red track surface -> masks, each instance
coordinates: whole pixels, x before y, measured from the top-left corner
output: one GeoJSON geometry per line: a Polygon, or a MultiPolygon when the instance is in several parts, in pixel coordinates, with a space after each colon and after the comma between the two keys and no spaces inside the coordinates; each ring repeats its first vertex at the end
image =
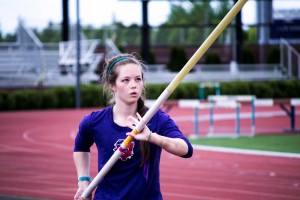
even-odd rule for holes
{"type": "MultiPolygon", "coordinates": [[[[39,199],[62,200],[71,200],[77,189],[77,178],[72,156],[73,138],[76,133],[77,127],[83,116],[91,112],[91,109],[76,110],[35,111],[13,112],[0,112],[0,196],[5,195],[7,200],[11,196],[27,197],[39,199]]],[[[193,157],[189,159],[179,158],[163,152],[161,166],[161,186],[165,200],[190,199],[221,200],[260,200],[293,200],[300,199],[300,158],[293,158],[238,154],[195,150],[193,157]]],[[[262,133],[266,133],[275,130],[282,132],[283,128],[287,128],[291,125],[287,116],[282,115],[277,117],[261,118],[256,119],[256,131],[262,133]]],[[[183,110],[174,107],[169,114],[176,119],[185,116],[193,118],[193,110],[189,109],[183,110]]],[[[187,133],[193,133],[193,121],[178,121],[180,128],[187,133]]],[[[231,127],[234,131],[234,120],[216,122],[215,126],[231,127]]],[[[92,160],[92,175],[96,176],[96,149],[93,147],[92,160]]],[[[208,129],[208,121],[204,121],[199,124],[201,133],[208,129]]],[[[243,119],[241,127],[250,126],[249,119],[243,119]]],[[[299,116],[296,117],[297,128],[300,128],[299,116]]],[[[200,116],[207,114],[207,111],[201,111],[200,116]]],[[[273,111],[280,110],[275,108],[267,108],[273,111]]],[[[243,112],[249,112],[247,106],[243,112]]],[[[220,109],[220,113],[229,112],[220,109]]]]}

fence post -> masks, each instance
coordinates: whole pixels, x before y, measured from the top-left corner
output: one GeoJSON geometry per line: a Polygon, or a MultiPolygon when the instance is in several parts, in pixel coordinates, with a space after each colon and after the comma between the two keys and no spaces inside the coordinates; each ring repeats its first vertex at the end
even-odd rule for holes
{"type": "Polygon", "coordinates": [[[199,86],[199,99],[202,100],[205,98],[204,95],[204,87],[202,83],[200,83],[199,86]]]}
{"type": "Polygon", "coordinates": [[[214,103],[212,99],[210,99],[210,105],[211,103],[210,110],[210,123],[209,132],[212,133],[214,132],[213,127],[213,105],[214,103]]]}
{"type": "Polygon", "coordinates": [[[217,81],[217,83],[215,83],[215,93],[216,95],[220,95],[221,91],[220,90],[220,85],[217,81]]]}
{"type": "Polygon", "coordinates": [[[236,133],[239,138],[240,135],[240,106],[237,102],[236,107],[236,133]]]}
{"type": "Polygon", "coordinates": [[[252,123],[252,128],[251,126],[252,131],[252,135],[256,134],[255,133],[255,98],[256,97],[252,96],[251,105],[252,121],[251,119],[252,123]]]}
{"type": "Polygon", "coordinates": [[[198,117],[198,113],[199,115],[198,111],[199,113],[198,107],[195,107],[194,110],[194,114],[195,118],[193,119],[195,119],[194,124],[195,128],[194,126],[195,136],[198,137],[199,135],[199,126],[198,122],[199,124],[198,117]]]}

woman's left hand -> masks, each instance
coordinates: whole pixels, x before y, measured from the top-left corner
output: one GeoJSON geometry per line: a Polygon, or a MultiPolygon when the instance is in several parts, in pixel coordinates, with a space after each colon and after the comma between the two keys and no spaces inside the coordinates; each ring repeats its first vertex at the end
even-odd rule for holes
{"type": "MultiPolygon", "coordinates": [[[[145,126],[139,134],[135,135],[134,133],[130,132],[129,132],[125,135],[129,135],[131,136],[137,140],[147,141],[145,140],[147,140],[150,133],[150,129],[145,125],[145,126]]],[[[135,129],[137,124],[140,122],[138,121],[142,119],[142,118],[137,112],[137,115],[138,119],[134,118],[135,117],[129,116],[127,119],[127,127],[132,128],[130,129],[135,129]]]]}

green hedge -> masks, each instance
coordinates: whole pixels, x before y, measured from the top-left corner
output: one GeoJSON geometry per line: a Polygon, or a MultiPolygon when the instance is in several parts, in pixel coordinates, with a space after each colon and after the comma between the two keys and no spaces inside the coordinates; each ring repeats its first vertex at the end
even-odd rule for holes
{"type": "MultiPolygon", "coordinates": [[[[75,95],[76,91],[75,87],[53,87],[55,88],[43,89],[24,89],[9,91],[11,90],[0,90],[0,110],[4,111],[17,110],[51,109],[75,108],[75,95]]],[[[300,98],[300,80],[279,80],[277,81],[253,82],[240,81],[220,83],[221,93],[223,95],[254,95],[258,98],[300,98]]],[[[85,108],[92,107],[101,107],[106,106],[105,100],[103,96],[103,90],[101,85],[81,85],[81,107],[85,108]]],[[[175,90],[169,98],[170,99],[199,99],[199,83],[181,83],[175,90]]],[[[146,89],[146,95],[147,99],[156,99],[164,90],[167,86],[167,84],[147,84],[146,89]]],[[[215,88],[205,88],[205,99],[209,95],[215,95],[215,88]]]]}
{"type": "Polygon", "coordinates": [[[177,72],[181,70],[182,66],[183,66],[187,63],[188,59],[184,48],[183,46],[174,46],[170,48],[169,59],[169,63],[168,61],[167,67],[170,71],[177,72]]]}

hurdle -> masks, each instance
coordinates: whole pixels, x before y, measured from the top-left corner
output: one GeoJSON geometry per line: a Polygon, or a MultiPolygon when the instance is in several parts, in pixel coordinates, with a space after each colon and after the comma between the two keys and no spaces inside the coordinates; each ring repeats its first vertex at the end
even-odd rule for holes
{"type": "MultiPolygon", "coordinates": [[[[216,108],[221,108],[236,109],[235,126],[236,133],[235,137],[238,137],[240,134],[240,109],[241,105],[239,102],[231,100],[229,101],[225,101],[219,102],[221,101],[212,102],[214,101],[208,102],[202,102],[198,100],[193,99],[189,100],[179,100],[177,105],[181,108],[193,108],[194,110],[194,134],[190,137],[193,138],[199,138],[200,136],[199,118],[199,114],[201,109],[210,109],[209,120],[209,129],[208,136],[211,137],[215,135],[214,132],[213,114],[212,110],[216,108]]],[[[228,133],[227,133],[223,133],[218,135],[222,136],[233,135],[228,133]]]]}
{"type": "MultiPolygon", "coordinates": [[[[175,100],[167,100],[169,101],[165,101],[160,107],[164,112],[168,113],[173,107],[178,105],[178,102],[175,100]]],[[[155,102],[157,100],[153,99],[146,99],[145,101],[145,105],[150,108],[155,102]]]]}
{"type": "Polygon", "coordinates": [[[215,83],[209,82],[202,82],[204,83],[200,83],[199,86],[199,99],[201,100],[205,99],[205,88],[213,88],[214,86],[215,90],[215,95],[220,95],[220,83],[216,82],[215,83]]]}
{"type": "Polygon", "coordinates": [[[194,110],[194,137],[199,137],[199,123],[198,125],[199,119],[199,109],[211,108],[209,107],[213,106],[209,103],[202,103],[198,100],[194,99],[186,100],[186,99],[184,100],[179,100],[178,102],[178,106],[181,108],[193,108],[194,110]]]}
{"type": "MultiPolygon", "coordinates": [[[[290,119],[290,128],[285,129],[286,132],[300,132],[295,126],[296,124],[296,106],[300,106],[300,98],[282,99],[258,99],[253,95],[210,95],[207,102],[196,99],[184,99],[178,100],[178,106],[181,108],[194,108],[194,116],[193,120],[194,124],[194,134],[189,137],[194,138],[200,138],[200,128],[199,121],[200,110],[205,109],[209,109],[209,126],[208,137],[219,136],[221,135],[224,136],[230,135],[228,133],[216,134],[214,131],[214,116],[213,118],[215,108],[221,108],[236,109],[235,116],[235,137],[244,136],[254,136],[256,132],[256,122],[255,107],[267,107],[271,106],[278,105],[285,111],[287,115],[290,119]],[[240,122],[240,109],[242,105],[241,103],[251,103],[251,129],[250,133],[241,133],[240,122]],[[286,109],[285,105],[289,105],[291,109],[286,109]]],[[[171,102],[171,106],[175,104],[174,102],[171,102]]],[[[151,101],[147,103],[151,103],[151,101]]]]}
{"type": "MultiPolygon", "coordinates": [[[[209,95],[208,97],[208,101],[212,103],[214,102],[218,105],[225,105],[223,106],[225,109],[228,103],[226,102],[233,102],[240,103],[235,105],[236,111],[236,135],[237,137],[241,135],[240,126],[240,113],[241,103],[247,102],[251,103],[251,129],[250,133],[245,133],[242,135],[247,136],[245,135],[254,136],[255,134],[255,104],[256,96],[252,95],[209,95]]],[[[210,110],[210,126],[213,127],[213,107],[211,107],[210,110]]],[[[210,135],[213,135],[214,133],[215,132],[211,131],[210,135]]],[[[233,104],[230,108],[234,108],[233,104]]]]}
{"type": "Polygon", "coordinates": [[[286,115],[289,117],[290,121],[290,127],[283,130],[286,132],[291,132],[293,133],[300,132],[300,130],[295,128],[296,122],[296,107],[299,106],[300,106],[300,98],[292,98],[290,99],[258,99],[255,101],[255,105],[256,107],[261,106],[269,107],[270,106],[279,105],[281,109],[285,111],[286,115]],[[286,108],[286,105],[289,105],[290,109],[286,108]]]}
{"type": "Polygon", "coordinates": [[[295,132],[300,132],[300,130],[295,128],[296,120],[296,116],[295,118],[296,112],[296,108],[294,107],[299,106],[300,106],[300,98],[292,98],[290,101],[290,112],[288,113],[290,118],[290,130],[286,130],[288,131],[295,132]]]}

